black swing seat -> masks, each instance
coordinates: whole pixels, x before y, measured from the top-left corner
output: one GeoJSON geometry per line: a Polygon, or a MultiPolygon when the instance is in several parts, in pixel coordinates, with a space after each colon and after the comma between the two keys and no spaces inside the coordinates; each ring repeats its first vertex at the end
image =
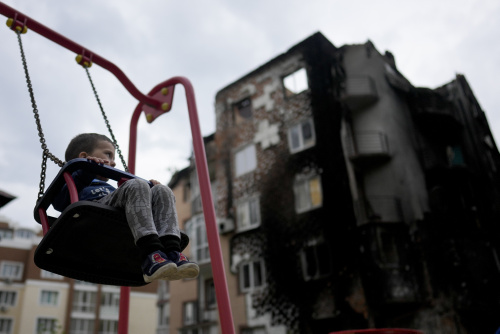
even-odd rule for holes
{"type": "MultiPolygon", "coordinates": [[[[142,286],[147,284],[143,278],[140,253],[134,242],[133,236],[126,221],[125,214],[123,210],[96,202],[84,201],[78,201],[71,204],[62,212],[58,218],[48,216],[49,229],[35,251],[34,262],[40,268],[57,274],[75,279],[99,284],[123,286],[142,286]]],[[[85,169],[93,173],[115,180],[137,178],[136,176],[105,165],[100,165],[85,159],[74,159],[64,165],[41,199],[37,203],[34,212],[35,220],[41,224],[40,209],[46,212],[54,197],[60,190],[65,183],[64,175],[65,171],[70,174],[79,169],[85,169]]],[[[181,231],[181,249],[185,248],[189,242],[189,237],[181,231]]]]}

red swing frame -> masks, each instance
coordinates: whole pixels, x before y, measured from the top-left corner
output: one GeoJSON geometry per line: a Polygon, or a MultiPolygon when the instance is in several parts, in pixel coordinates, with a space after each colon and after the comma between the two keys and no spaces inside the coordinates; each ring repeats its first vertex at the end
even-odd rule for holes
{"type": "MultiPolygon", "coordinates": [[[[130,127],[129,150],[129,157],[128,166],[130,173],[135,174],[136,147],[137,137],[137,127],[140,114],[144,111],[149,124],[160,115],[171,110],[173,94],[175,85],[180,84],[184,87],[185,91],[193,142],[194,152],[205,220],[215,287],[221,330],[223,334],[234,334],[234,326],[220,242],[213,203],[204,145],[201,133],[195,98],[194,90],[189,80],[184,77],[174,77],[163,82],[152,89],[148,95],[142,94],[118,67],[104,58],[72,41],[20,12],[0,2],[0,13],[9,19],[7,23],[12,30],[24,33],[28,28],[69,50],[76,53],[78,63],[87,67],[94,63],[111,72],[139,102],[132,116],[130,127]]],[[[130,287],[121,287],[118,334],[128,334],[130,291],[130,287]]]]}

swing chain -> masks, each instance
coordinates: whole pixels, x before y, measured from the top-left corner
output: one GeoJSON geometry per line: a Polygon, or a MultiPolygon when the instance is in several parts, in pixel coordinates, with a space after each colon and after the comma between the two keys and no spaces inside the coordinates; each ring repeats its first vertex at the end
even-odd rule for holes
{"type": "Polygon", "coordinates": [[[95,97],[99,106],[102,115],[106,125],[114,144],[118,154],[120,158],[126,172],[130,172],[127,166],[124,158],[120,149],[117,141],[112,130],[109,122],[95,87],[89,71],[88,66],[82,65],[86,72],[87,76],[89,80],[95,97]]]}
{"type": "Polygon", "coordinates": [[[49,158],[54,162],[60,167],[64,167],[63,166],[65,162],[59,159],[50,152],[47,147],[45,140],[35,99],[30,77],[28,70],[27,63],[24,51],[21,38],[21,32],[16,31],[24,70],[28,89],[33,110],[35,121],[37,126],[38,134],[43,152],[43,156],[42,160],[41,169],[39,189],[38,198],[39,200],[43,195],[45,186],[46,168],[47,158],[49,158]]]}

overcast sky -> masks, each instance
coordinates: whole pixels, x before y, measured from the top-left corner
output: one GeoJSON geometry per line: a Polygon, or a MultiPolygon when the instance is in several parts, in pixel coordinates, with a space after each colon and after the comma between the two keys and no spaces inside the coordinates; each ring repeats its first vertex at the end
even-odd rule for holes
{"type": "MultiPolygon", "coordinates": [[[[485,112],[497,142],[500,137],[500,96],[499,92],[500,60],[500,0],[431,0],[409,1],[391,0],[365,1],[309,0],[257,0],[253,1],[223,0],[153,0],[141,1],[119,0],[3,0],[4,3],[72,40],[117,65],[142,93],[146,94],[159,83],[173,76],[186,76],[194,86],[203,136],[215,131],[214,101],[216,92],[319,30],[337,47],[347,44],[360,44],[371,40],[379,52],[392,51],[398,68],[413,85],[434,88],[453,80],[457,73],[464,74],[485,112]]],[[[16,34],[2,24],[0,30],[0,188],[18,197],[0,210],[0,216],[20,226],[36,227],[32,212],[37,197],[42,153],[24,76],[16,34]]],[[[74,135],[84,132],[108,133],[84,70],[74,61],[76,55],[32,31],[22,36],[36,100],[48,149],[63,160],[65,147],[74,135]]],[[[139,126],[136,175],[168,182],[173,170],[185,167],[191,151],[191,136],[183,88],[177,87],[172,111],[148,125],[142,117],[139,126]]],[[[103,105],[123,153],[127,160],[130,118],[137,102],[111,73],[94,65],[91,72],[103,105]]],[[[59,168],[49,160],[46,186],[50,183],[59,168]]]]}

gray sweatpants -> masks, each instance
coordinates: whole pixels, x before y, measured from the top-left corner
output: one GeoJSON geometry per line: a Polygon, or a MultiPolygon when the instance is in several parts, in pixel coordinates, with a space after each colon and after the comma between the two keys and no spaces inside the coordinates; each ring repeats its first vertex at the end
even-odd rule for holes
{"type": "Polygon", "coordinates": [[[175,203],[175,197],[171,189],[163,184],[156,185],[151,188],[148,183],[143,180],[137,179],[132,179],[127,181],[110,194],[98,200],[97,202],[120,208],[124,208],[127,221],[134,237],[135,243],[140,238],[152,234],[156,234],[160,237],[167,235],[174,235],[180,238],[180,233],[175,203]]]}

